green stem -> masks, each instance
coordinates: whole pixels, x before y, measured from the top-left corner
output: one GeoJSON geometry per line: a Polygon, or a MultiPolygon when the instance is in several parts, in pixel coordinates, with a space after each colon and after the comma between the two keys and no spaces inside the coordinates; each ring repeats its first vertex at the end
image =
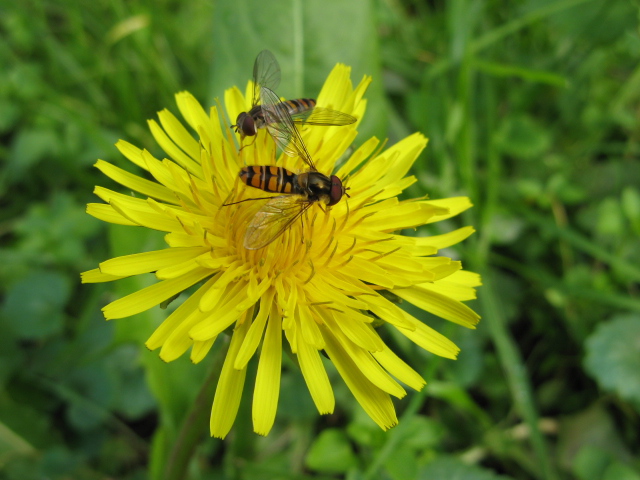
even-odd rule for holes
{"type": "MultiPolygon", "coordinates": [[[[388,434],[387,439],[385,443],[362,476],[362,480],[369,480],[377,477],[378,472],[388,459],[397,449],[398,444],[404,439],[404,433],[407,427],[410,423],[409,419],[415,415],[423,404],[429,387],[425,386],[418,392],[413,395],[406,409],[400,417],[398,425],[388,434]]],[[[424,378],[428,381],[434,376],[437,369],[441,362],[441,357],[436,357],[429,364],[424,378]]]]}
{"type": "Polygon", "coordinates": [[[206,430],[203,426],[208,424],[212,401],[227,351],[226,343],[216,353],[210,372],[201,389],[193,405],[192,409],[184,421],[168,459],[165,471],[164,480],[185,480],[186,476],[186,471],[192,457],[206,430]]]}
{"type": "Polygon", "coordinates": [[[548,450],[545,440],[539,428],[539,418],[536,408],[532,390],[523,360],[512,337],[507,330],[504,317],[497,298],[494,292],[492,275],[487,271],[482,273],[483,283],[482,291],[479,296],[483,306],[484,316],[483,320],[489,327],[503,369],[517,409],[522,415],[530,430],[531,441],[539,470],[539,478],[550,480],[558,478],[556,473],[553,469],[548,450]]]}

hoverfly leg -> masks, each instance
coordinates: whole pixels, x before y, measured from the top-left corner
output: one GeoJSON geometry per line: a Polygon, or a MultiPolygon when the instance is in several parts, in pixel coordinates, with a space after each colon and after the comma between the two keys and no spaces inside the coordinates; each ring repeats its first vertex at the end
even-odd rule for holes
{"type": "Polygon", "coordinates": [[[258,197],[256,198],[249,198],[234,202],[224,203],[220,206],[229,206],[241,203],[248,201],[262,200],[266,200],[274,198],[278,198],[276,197],[258,197]]]}
{"type": "Polygon", "coordinates": [[[245,147],[248,147],[254,144],[256,140],[257,136],[256,134],[253,138],[253,140],[248,144],[244,145],[240,148],[238,152],[240,153],[245,147]]]}

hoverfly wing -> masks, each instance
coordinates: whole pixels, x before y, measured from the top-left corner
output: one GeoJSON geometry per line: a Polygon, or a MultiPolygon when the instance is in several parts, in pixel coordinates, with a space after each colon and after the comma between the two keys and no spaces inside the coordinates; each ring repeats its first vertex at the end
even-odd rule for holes
{"type": "Polygon", "coordinates": [[[258,55],[254,63],[253,74],[253,93],[252,106],[256,106],[260,100],[260,91],[263,86],[273,91],[278,87],[281,79],[281,72],[278,62],[273,54],[268,50],[263,50],[258,55]]]}
{"type": "Polygon", "coordinates": [[[272,198],[258,211],[247,228],[244,239],[244,248],[251,250],[255,250],[260,249],[268,245],[276,239],[313,204],[307,201],[302,197],[298,195],[284,195],[272,198]]]}
{"type": "Polygon", "coordinates": [[[261,91],[262,108],[267,129],[280,149],[286,154],[290,156],[300,156],[313,172],[317,170],[294,122],[286,106],[281,103],[279,97],[270,89],[263,87],[261,91]]]}
{"type": "Polygon", "coordinates": [[[292,118],[295,124],[305,125],[326,126],[344,126],[352,124],[356,122],[357,118],[353,116],[330,108],[320,107],[314,107],[314,108],[292,114],[292,118]]]}

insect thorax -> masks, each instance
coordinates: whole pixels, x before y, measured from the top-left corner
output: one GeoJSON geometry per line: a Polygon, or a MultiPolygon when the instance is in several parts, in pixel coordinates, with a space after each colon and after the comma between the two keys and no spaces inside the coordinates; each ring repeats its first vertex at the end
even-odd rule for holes
{"type": "Polygon", "coordinates": [[[315,202],[316,201],[321,201],[326,204],[330,202],[331,184],[330,179],[322,173],[313,171],[302,173],[297,175],[297,182],[301,189],[307,196],[309,201],[315,202]]]}

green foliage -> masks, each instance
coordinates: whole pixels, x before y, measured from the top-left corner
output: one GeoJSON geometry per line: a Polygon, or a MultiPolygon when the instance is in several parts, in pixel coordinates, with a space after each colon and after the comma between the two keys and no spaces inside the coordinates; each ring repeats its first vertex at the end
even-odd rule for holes
{"type": "Polygon", "coordinates": [[[319,434],[312,444],[306,456],[305,463],[308,468],[323,473],[345,473],[357,464],[357,457],[344,432],[339,429],[326,429],[319,434]]]}
{"type": "Polygon", "coordinates": [[[614,392],[622,398],[634,402],[640,407],[640,377],[637,370],[640,363],[640,350],[638,346],[640,339],[640,315],[634,314],[623,316],[619,316],[600,326],[586,341],[585,369],[595,378],[601,388],[614,392]]]}
{"type": "Polygon", "coordinates": [[[638,9],[634,2],[595,0],[528,0],[524,2],[381,0],[178,1],[114,0],[103,2],[33,0],[0,4],[0,198],[0,478],[14,480],[78,478],[163,479],[179,442],[194,446],[186,458],[188,478],[223,479],[520,479],[639,480],[640,390],[638,367],[640,251],[640,140],[637,133],[640,96],[638,9]],[[112,284],[79,285],[78,273],[112,256],[159,248],[162,236],[136,229],[106,226],[83,213],[94,185],[114,186],[92,166],[98,157],[132,169],[113,146],[118,137],[159,154],[144,121],[166,107],[176,112],[173,94],[186,88],[204,103],[220,98],[231,85],[245,86],[257,51],[270,48],[280,60],[284,79],[277,93],[285,97],[314,96],[336,61],[352,65],[354,83],[365,74],[374,76],[359,142],[374,134],[393,142],[418,129],[431,139],[413,172],[419,180],[411,189],[411,196],[470,196],[475,206],[460,222],[450,221],[418,233],[437,233],[472,224],[478,232],[455,251],[467,268],[483,273],[484,284],[474,305],[484,316],[476,331],[465,331],[413,310],[420,318],[455,341],[463,349],[457,363],[438,359],[391,335],[385,340],[429,381],[424,391],[396,402],[401,425],[384,433],[365,416],[337,375],[330,370],[338,406],[334,415],[319,418],[295,363],[285,360],[278,416],[273,431],[265,440],[250,432],[251,385],[248,381],[239,420],[227,441],[209,440],[207,418],[201,418],[191,440],[178,437],[196,402],[212,403],[210,390],[197,397],[213,360],[194,366],[185,358],[167,365],[142,345],[168,312],[158,309],[107,324],[99,313],[104,304],[147,285],[153,278],[126,279],[112,284]]]}

